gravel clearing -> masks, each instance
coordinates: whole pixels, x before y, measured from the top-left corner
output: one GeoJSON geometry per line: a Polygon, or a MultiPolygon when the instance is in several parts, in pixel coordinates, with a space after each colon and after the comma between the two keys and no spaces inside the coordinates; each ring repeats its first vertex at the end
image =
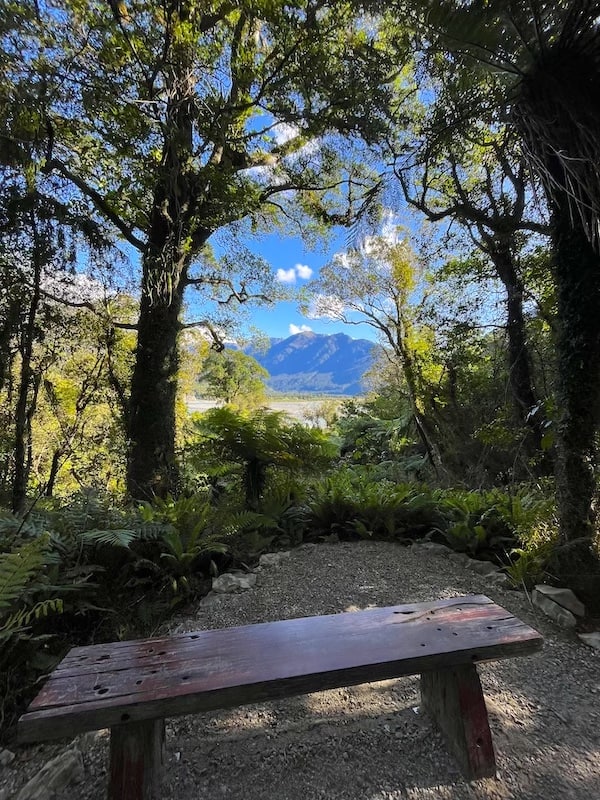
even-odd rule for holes
{"type": "MultiPolygon", "coordinates": [[[[216,595],[194,612],[173,620],[163,632],[182,632],[423,601],[471,593],[484,593],[544,634],[545,648],[535,655],[480,666],[499,768],[497,778],[468,783],[463,780],[442,739],[419,709],[418,678],[406,678],[328,691],[216,713],[168,720],[163,799],[194,800],[201,798],[243,800],[315,800],[328,797],[340,800],[465,800],[475,798],[533,800],[569,799],[592,800],[600,796],[600,653],[582,645],[573,633],[562,631],[530,605],[527,595],[500,587],[442,555],[390,543],[362,542],[301,546],[277,565],[259,568],[256,586],[245,593],[216,595]]],[[[106,795],[107,731],[78,737],[76,744],[83,751],[85,780],[55,796],[59,800],[102,798],[106,795]]],[[[10,799],[43,764],[70,744],[64,743],[17,748],[17,758],[0,773],[0,800],[10,799]]]]}

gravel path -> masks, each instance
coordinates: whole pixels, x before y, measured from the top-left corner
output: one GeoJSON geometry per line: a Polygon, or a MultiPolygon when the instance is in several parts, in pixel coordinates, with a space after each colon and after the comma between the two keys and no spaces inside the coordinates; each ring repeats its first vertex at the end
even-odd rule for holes
{"type": "MultiPolygon", "coordinates": [[[[581,644],[573,634],[561,631],[530,605],[526,595],[495,586],[441,555],[389,543],[363,542],[302,546],[277,566],[260,568],[256,588],[239,595],[220,595],[193,615],[171,621],[170,632],[214,628],[309,615],[339,612],[474,593],[485,593],[545,635],[545,647],[539,654],[481,666],[480,671],[487,702],[499,769],[497,778],[466,783],[427,717],[419,712],[418,679],[408,678],[329,691],[207,715],[174,719],[167,722],[167,749],[163,800],[195,800],[199,798],[243,800],[400,800],[464,800],[483,797],[492,800],[593,800],[600,795],[600,654],[581,644]]],[[[80,737],[85,773],[84,782],[57,795],[57,800],[105,797],[108,737],[104,732],[80,737]]],[[[9,796],[67,743],[21,748],[14,763],[0,774],[0,798],[9,796]]]]}

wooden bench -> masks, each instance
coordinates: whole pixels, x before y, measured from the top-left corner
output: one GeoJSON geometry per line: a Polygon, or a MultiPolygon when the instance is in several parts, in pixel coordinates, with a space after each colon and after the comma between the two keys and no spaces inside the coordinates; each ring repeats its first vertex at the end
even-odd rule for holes
{"type": "Polygon", "coordinates": [[[145,800],[159,796],[165,717],[237,707],[244,704],[420,673],[422,703],[437,723],[466,776],[471,779],[494,775],[495,759],[484,699],[475,663],[527,654],[542,647],[542,636],[485,596],[469,596],[430,602],[183,634],[177,636],[73,648],[63,660],[18,723],[21,742],[65,737],[89,730],[111,728],[109,793],[111,800],[145,800]]]}

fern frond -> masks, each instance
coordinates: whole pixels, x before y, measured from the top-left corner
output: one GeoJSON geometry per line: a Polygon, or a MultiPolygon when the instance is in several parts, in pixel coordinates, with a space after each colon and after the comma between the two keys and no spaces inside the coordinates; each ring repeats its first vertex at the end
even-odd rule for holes
{"type": "Polygon", "coordinates": [[[86,543],[97,544],[105,544],[114,546],[128,548],[132,542],[141,538],[140,532],[134,530],[126,529],[102,530],[95,529],[86,531],[80,534],[81,539],[86,543]]]}
{"type": "Polygon", "coordinates": [[[48,536],[42,536],[20,547],[18,551],[2,554],[0,558],[0,610],[11,606],[14,601],[21,597],[26,587],[33,577],[35,577],[46,564],[48,560],[48,536]]]}
{"type": "Polygon", "coordinates": [[[30,625],[33,620],[38,620],[43,617],[47,617],[49,613],[62,613],[63,609],[63,601],[59,598],[50,598],[38,602],[31,608],[22,608],[11,614],[0,626],[0,634],[11,633],[15,633],[22,630],[30,625]]]}

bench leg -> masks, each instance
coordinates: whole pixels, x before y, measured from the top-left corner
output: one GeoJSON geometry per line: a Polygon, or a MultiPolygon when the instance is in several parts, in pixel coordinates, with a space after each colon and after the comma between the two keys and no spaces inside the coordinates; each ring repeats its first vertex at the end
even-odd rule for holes
{"type": "Polygon", "coordinates": [[[163,759],[164,739],[164,719],[128,723],[111,728],[110,749],[110,769],[108,795],[108,800],[153,800],[160,797],[160,783],[163,759]]]}
{"type": "Polygon", "coordinates": [[[421,674],[421,695],[423,707],[428,711],[443,733],[451,750],[468,780],[494,776],[496,771],[495,759],[485,702],[478,673],[474,665],[466,665],[421,674]]]}

